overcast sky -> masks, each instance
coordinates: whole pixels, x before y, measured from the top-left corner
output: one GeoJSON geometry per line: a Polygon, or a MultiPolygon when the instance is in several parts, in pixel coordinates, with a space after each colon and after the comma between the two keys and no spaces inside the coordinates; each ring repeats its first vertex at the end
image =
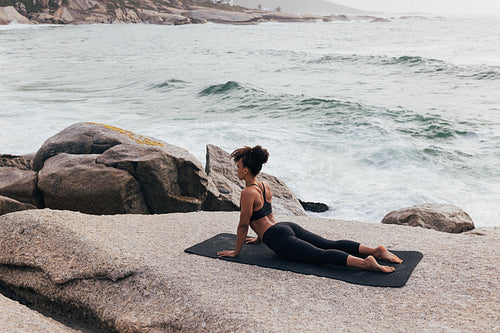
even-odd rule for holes
{"type": "Polygon", "coordinates": [[[359,9],[378,11],[389,13],[414,12],[419,12],[433,14],[445,14],[468,15],[489,15],[500,16],[500,0],[328,0],[331,2],[359,9]]]}

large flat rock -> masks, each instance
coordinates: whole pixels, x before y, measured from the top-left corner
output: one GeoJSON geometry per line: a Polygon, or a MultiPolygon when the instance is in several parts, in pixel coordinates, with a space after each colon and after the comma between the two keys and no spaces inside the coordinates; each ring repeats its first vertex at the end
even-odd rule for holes
{"type": "Polygon", "coordinates": [[[40,333],[69,333],[80,332],[80,330],[75,330],[60,323],[51,318],[45,316],[40,313],[2,295],[0,295],[0,332],[9,333],[31,333],[35,332],[40,333]]]}
{"type": "Polygon", "coordinates": [[[198,8],[188,11],[182,13],[182,15],[196,21],[205,21],[217,23],[240,23],[251,22],[257,19],[258,16],[246,13],[220,10],[209,8],[198,8]]]}
{"type": "Polygon", "coordinates": [[[397,250],[416,250],[424,253],[424,258],[416,268],[405,287],[394,289],[359,286],[335,280],[227,262],[183,253],[183,249],[221,232],[235,232],[239,212],[204,212],[155,215],[125,215],[99,216],[45,209],[12,213],[0,217],[0,280],[13,288],[25,298],[44,304],[59,304],[73,315],[92,316],[96,322],[121,332],[177,331],[246,332],[402,331],[408,332],[439,331],[489,332],[498,329],[500,306],[498,299],[498,279],[500,268],[494,259],[500,255],[500,228],[480,228],[461,234],[449,234],[427,229],[296,216],[287,218],[331,239],[353,239],[369,245],[383,244],[397,250]]]}
{"type": "Polygon", "coordinates": [[[5,7],[0,7],[0,25],[6,25],[12,22],[15,22],[21,24],[31,24],[31,22],[27,18],[23,16],[12,6],[9,6],[5,7]]]}
{"type": "Polygon", "coordinates": [[[381,223],[392,224],[397,224],[411,226],[417,226],[425,228],[429,228],[445,232],[458,233],[474,229],[474,223],[469,215],[463,210],[456,206],[448,204],[441,204],[429,203],[395,210],[385,215],[381,223]]]}

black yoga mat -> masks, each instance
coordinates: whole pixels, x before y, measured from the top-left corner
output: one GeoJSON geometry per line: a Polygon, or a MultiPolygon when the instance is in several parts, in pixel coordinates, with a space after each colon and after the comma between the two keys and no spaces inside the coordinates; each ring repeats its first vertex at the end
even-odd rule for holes
{"type": "MultiPolygon", "coordinates": [[[[423,256],[422,253],[415,251],[391,251],[404,261],[400,264],[395,264],[379,261],[382,264],[396,267],[396,271],[391,273],[376,272],[341,266],[309,264],[291,261],[283,259],[278,256],[264,244],[245,244],[242,249],[238,257],[234,258],[223,257],[218,259],[240,263],[253,265],[304,274],[313,275],[335,279],[355,284],[382,287],[400,287],[404,286],[412,272],[423,256]]],[[[235,234],[222,233],[193,246],[185,250],[185,252],[213,258],[217,258],[217,252],[223,250],[229,250],[234,249],[236,238],[235,234]]]]}

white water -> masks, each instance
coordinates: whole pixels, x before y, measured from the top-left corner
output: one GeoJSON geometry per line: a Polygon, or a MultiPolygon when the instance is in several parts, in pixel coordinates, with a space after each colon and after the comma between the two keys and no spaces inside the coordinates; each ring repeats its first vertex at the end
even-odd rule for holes
{"type": "Polygon", "coordinates": [[[206,143],[216,144],[229,151],[244,145],[262,144],[270,150],[271,158],[264,171],[282,178],[302,200],[326,202],[332,209],[323,215],[339,218],[378,222],[390,210],[427,202],[452,203],[466,210],[479,226],[499,225],[500,163],[500,36],[491,32],[500,30],[500,19],[413,19],[387,23],[345,22],[237,26],[209,24],[174,27],[145,25],[33,26],[8,25],[0,28],[0,153],[24,154],[36,151],[45,139],[77,121],[102,122],[154,137],[187,148],[204,163],[206,143]]]}

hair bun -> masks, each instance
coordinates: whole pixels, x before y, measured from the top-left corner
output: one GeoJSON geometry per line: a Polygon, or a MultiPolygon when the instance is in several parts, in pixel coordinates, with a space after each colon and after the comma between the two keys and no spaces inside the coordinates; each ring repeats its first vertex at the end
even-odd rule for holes
{"type": "Polygon", "coordinates": [[[258,145],[251,149],[251,155],[254,160],[261,164],[267,163],[269,155],[268,150],[261,147],[263,146],[258,145]]]}
{"type": "Polygon", "coordinates": [[[242,165],[249,168],[251,173],[255,176],[257,176],[261,169],[263,164],[267,162],[269,155],[268,151],[261,146],[259,145],[252,148],[247,146],[237,149],[231,153],[231,157],[236,162],[241,161],[242,165]]]}

